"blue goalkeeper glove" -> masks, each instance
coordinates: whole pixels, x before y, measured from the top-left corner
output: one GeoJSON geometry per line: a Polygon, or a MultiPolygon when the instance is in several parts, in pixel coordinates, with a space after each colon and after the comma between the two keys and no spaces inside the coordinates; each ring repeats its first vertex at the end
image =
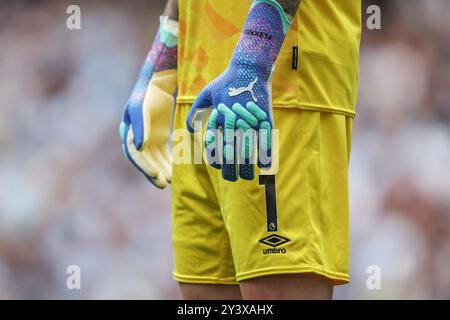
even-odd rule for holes
{"type": "Polygon", "coordinates": [[[177,84],[177,65],[178,23],[166,17],[161,17],[161,23],[159,31],[140,73],[139,78],[125,108],[124,114],[120,127],[120,133],[124,154],[157,188],[164,188],[170,183],[172,162],[168,144],[170,135],[174,105],[174,95],[177,84]]]}
{"type": "Polygon", "coordinates": [[[286,15],[281,6],[275,0],[255,0],[252,5],[243,31],[228,67],[223,73],[204,88],[195,101],[189,113],[187,120],[187,127],[190,132],[194,132],[194,123],[200,113],[208,108],[213,108],[207,125],[205,139],[205,150],[208,163],[214,167],[222,170],[223,178],[230,181],[236,181],[240,175],[241,179],[250,180],[254,179],[255,152],[258,151],[257,163],[260,168],[270,168],[272,157],[272,131],[273,126],[271,102],[271,78],[275,63],[287,32],[292,22],[286,15]]]}

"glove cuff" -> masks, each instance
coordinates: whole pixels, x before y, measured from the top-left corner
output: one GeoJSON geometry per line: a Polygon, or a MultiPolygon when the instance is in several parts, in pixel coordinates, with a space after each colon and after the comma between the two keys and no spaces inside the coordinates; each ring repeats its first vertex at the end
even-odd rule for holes
{"type": "Polygon", "coordinates": [[[274,64],[278,56],[283,43],[292,21],[285,13],[280,4],[273,0],[255,0],[252,4],[243,31],[237,45],[230,64],[234,69],[245,69],[255,71],[258,75],[259,80],[266,81],[269,79],[274,64]]]}
{"type": "Polygon", "coordinates": [[[169,47],[173,47],[177,45],[178,43],[178,34],[179,26],[178,22],[172,19],[171,19],[167,16],[160,16],[160,27],[159,31],[160,31],[161,42],[165,44],[165,45],[169,47]]]}

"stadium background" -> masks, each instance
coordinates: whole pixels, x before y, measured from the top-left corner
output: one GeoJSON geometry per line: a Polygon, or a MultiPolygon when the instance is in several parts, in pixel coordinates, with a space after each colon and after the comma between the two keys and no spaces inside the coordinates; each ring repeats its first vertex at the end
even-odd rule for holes
{"type": "MultiPolygon", "coordinates": [[[[177,288],[171,277],[172,265],[170,230],[170,190],[157,191],[122,157],[117,130],[122,111],[154,35],[164,0],[100,1],[3,1],[0,7],[0,299],[45,298],[79,299],[84,298],[142,298],[155,299],[178,298],[177,288]],[[82,31],[69,31],[66,27],[66,7],[73,2],[82,8],[82,31]],[[82,274],[82,290],[66,289],[66,267],[79,264],[82,274]]],[[[386,1],[368,1],[363,5],[378,4],[382,7],[382,31],[364,30],[361,59],[361,88],[350,169],[352,246],[352,284],[336,290],[336,298],[390,299],[405,298],[450,299],[450,95],[450,0],[390,0],[386,1]],[[381,270],[381,290],[367,290],[367,268],[376,264],[381,270]]]]}

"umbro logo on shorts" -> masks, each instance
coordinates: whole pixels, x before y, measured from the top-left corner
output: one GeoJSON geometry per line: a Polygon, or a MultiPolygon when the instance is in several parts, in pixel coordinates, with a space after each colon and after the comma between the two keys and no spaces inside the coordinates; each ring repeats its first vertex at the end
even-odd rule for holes
{"type": "Polygon", "coordinates": [[[290,239],[277,235],[271,235],[269,236],[264,238],[260,240],[258,241],[273,248],[267,249],[263,249],[263,254],[267,255],[268,254],[285,254],[287,249],[283,248],[277,248],[277,247],[286,243],[290,241],[290,239]]]}

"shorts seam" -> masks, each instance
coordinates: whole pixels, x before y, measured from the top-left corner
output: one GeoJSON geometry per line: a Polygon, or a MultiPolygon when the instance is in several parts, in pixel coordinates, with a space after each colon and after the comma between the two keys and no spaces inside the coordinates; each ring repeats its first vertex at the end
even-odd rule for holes
{"type": "MultiPolygon", "coordinates": [[[[306,174],[307,180],[307,190],[305,191],[307,194],[307,206],[306,210],[308,218],[307,226],[309,235],[315,235],[312,225],[312,203],[313,201],[311,191],[313,189],[311,185],[311,172],[310,174],[311,166],[305,161],[303,161],[303,169],[306,174]]],[[[305,259],[313,261],[312,252],[315,251],[313,246],[312,241],[308,241],[308,246],[309,248],[307,253],[305,259]]],[[[301,133],[301,137],[305,137],[305,126],[302,125],[301,133]]],[[[313,154],[312,150],[308,150],[305,145],[305,148],[310,152],[308,153],[313,154]]]]}
{"type": "Polygon", "coordinates": [[[249,279],[267,275],[292,274],[296,273],[300,274],[307,273],[312,273],[323,276],[333,281],[335,285],[340,285],[344,284],[349,283],[349,276],[345,273],[330,271],[326,271],[322,269],[306,266],[304,267],[274,267],[254,270],[237,274],[236,278],[238,282],[249,279]]]}
{"type": "MultiPolygon", "coordinates": [[[[226,233],[225,230],[226,228],[225,223],[223,227],[222,233],[221,248],[220,260],[219,265],[219,274],[221,274],[223,270],[222,271],[223,267],[224,253],[225,237],[226,233]]],[[[223,213],[222,215],[222,221],[223,219],[223,213]]],[[[224,220],[223,222],[224,224],[224,220]]]]}
{"type": "Polygon", "coordinates": [[[233,277],[228,278],[214,277],[189,276],[177,274],[176,272],[173,272],[174,279],[179,282],[184,283],[194,283],[215,284],[238,284],[235,278],[233,277]]]}

